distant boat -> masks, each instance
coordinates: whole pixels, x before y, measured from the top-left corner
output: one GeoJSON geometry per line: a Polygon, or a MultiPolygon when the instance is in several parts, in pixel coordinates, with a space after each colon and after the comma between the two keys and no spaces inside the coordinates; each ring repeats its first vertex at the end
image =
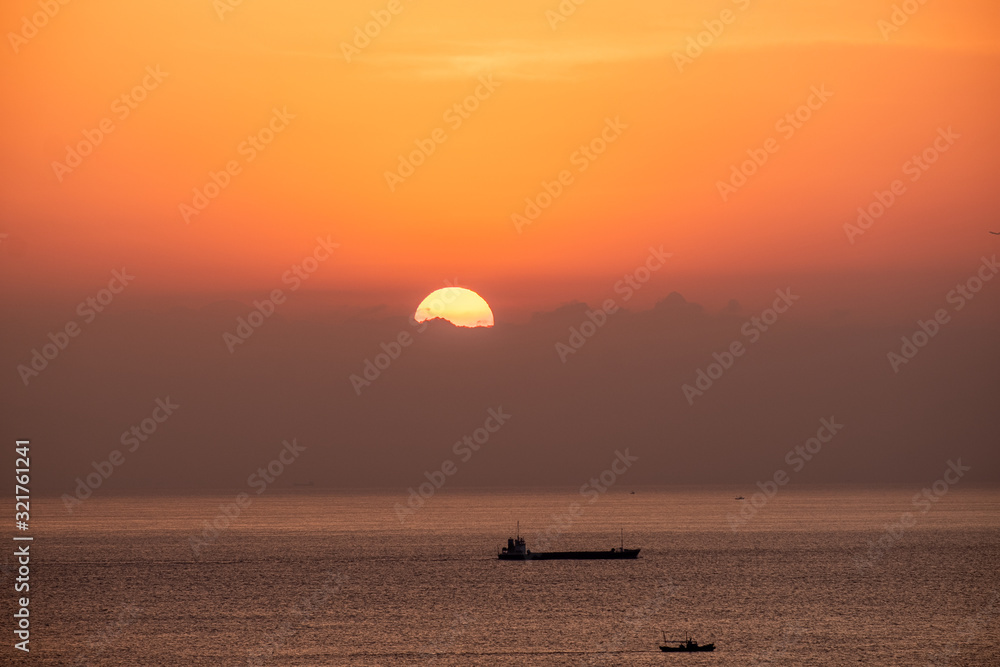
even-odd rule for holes
{"type": "Polygon", "coordinates": [[[734,499],[739,500],[744,500],[746,499],[742,496],[738,496],[734,499]]]}
{"type": "Polygon", "coordinates": [[[636,559],[640,549],[624,549],[623,534],[620,548],[612,548],[607,551],[577,551],[555,552],[533,552],[527,549],[524,538],[519,535],[519,525],[515,538],[508,538],[507,547],[502,548],[498,553],[498,559],[516,561],[566,559],[636,559]]]}
{"type": "Polygon", "coordinates": [[[660,650],[664,652],[706,652],[715,650],[715,643],[700,645],[689,637],[685,640],[681,641],[669,641],[665,639],[665,634],[661,629],[664,645],[660,645],[660,650]],[[676,646],[670,645],[669,644],[673,644],[676,643],[676,646]]]}

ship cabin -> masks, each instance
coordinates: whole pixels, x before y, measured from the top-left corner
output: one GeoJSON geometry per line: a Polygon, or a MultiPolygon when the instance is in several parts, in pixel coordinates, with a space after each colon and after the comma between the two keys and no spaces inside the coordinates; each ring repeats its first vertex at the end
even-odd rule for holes
{"type": "Polygon", "coordinates": [[[508,538],[507,547],[501,549],[502,554],[517,555],[525,555],[529,553],[526,548],[524,537],[519,536],[515,538],[508,538]]]}

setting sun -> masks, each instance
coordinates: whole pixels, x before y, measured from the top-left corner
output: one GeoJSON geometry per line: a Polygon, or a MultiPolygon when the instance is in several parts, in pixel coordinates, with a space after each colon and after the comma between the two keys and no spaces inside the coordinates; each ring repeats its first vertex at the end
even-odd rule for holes
{"type": "Polygon", "coordinates": [[[420,303],[414,315],[414,319],[418,322],[436,318],[442,318],[457,326],[466,327],[490,327],[494,325],[494,316],[487,302],[476,292],[464,288],[454,287],[446,287],[433,292],[420,303]]]}

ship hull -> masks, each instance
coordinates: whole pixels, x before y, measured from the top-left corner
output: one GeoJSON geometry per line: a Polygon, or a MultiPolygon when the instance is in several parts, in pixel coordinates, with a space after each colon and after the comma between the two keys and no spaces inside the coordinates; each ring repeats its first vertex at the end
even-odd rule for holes
{"type": "Polygon", "coordinates": [[[502,553],[498,554],[498,559],[503,560],[517,561],[566,559],[575,560],[637,559],[640,549],[630,549],[620,550],[616,549],[607,551],[582,551],[560,552],[535,552],[523,554],[512,554],[502,553]]]}

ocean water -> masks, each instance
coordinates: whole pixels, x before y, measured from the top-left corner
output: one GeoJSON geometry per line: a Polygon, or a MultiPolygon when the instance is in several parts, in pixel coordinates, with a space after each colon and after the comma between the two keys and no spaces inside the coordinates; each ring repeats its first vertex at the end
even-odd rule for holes
{"type": "MultiPolygon", "coordinates": [[[[406,502],[405,492],[271,492],[258,497],[213,538],[205,527],[235,495],[94,496],[69,514],[57,498],[34,501],[31,585],[31,663],[43,665],[852,665],[1000,665],[1000,490],[956,487],[933,503],[913,504],[918,488],[786,487],[738,525],[733,524],[746,501],[735,500],[736,487],[613,490],[591,501],[573,490],[438,493],[401,522],[393,505],[406,502]],[[519,522],[530,549],[549,532],[548,549],[608,549],[619,544],[643,549],[636,561],[499,562],[494,555],[519,522]],[[717,643],[713,654],[665,654],[658,651],[662,629],[670,640],[690,634],[698,641],[717,643]]],[[[5,591],[13,586],[12,557],[2,562],[5,591]]],[[[14,651],[8,645],[0,662],[14,665],[14,651]]],[[[7,619],[14,606],[9,593],[4,602],[7,619]]]]}

